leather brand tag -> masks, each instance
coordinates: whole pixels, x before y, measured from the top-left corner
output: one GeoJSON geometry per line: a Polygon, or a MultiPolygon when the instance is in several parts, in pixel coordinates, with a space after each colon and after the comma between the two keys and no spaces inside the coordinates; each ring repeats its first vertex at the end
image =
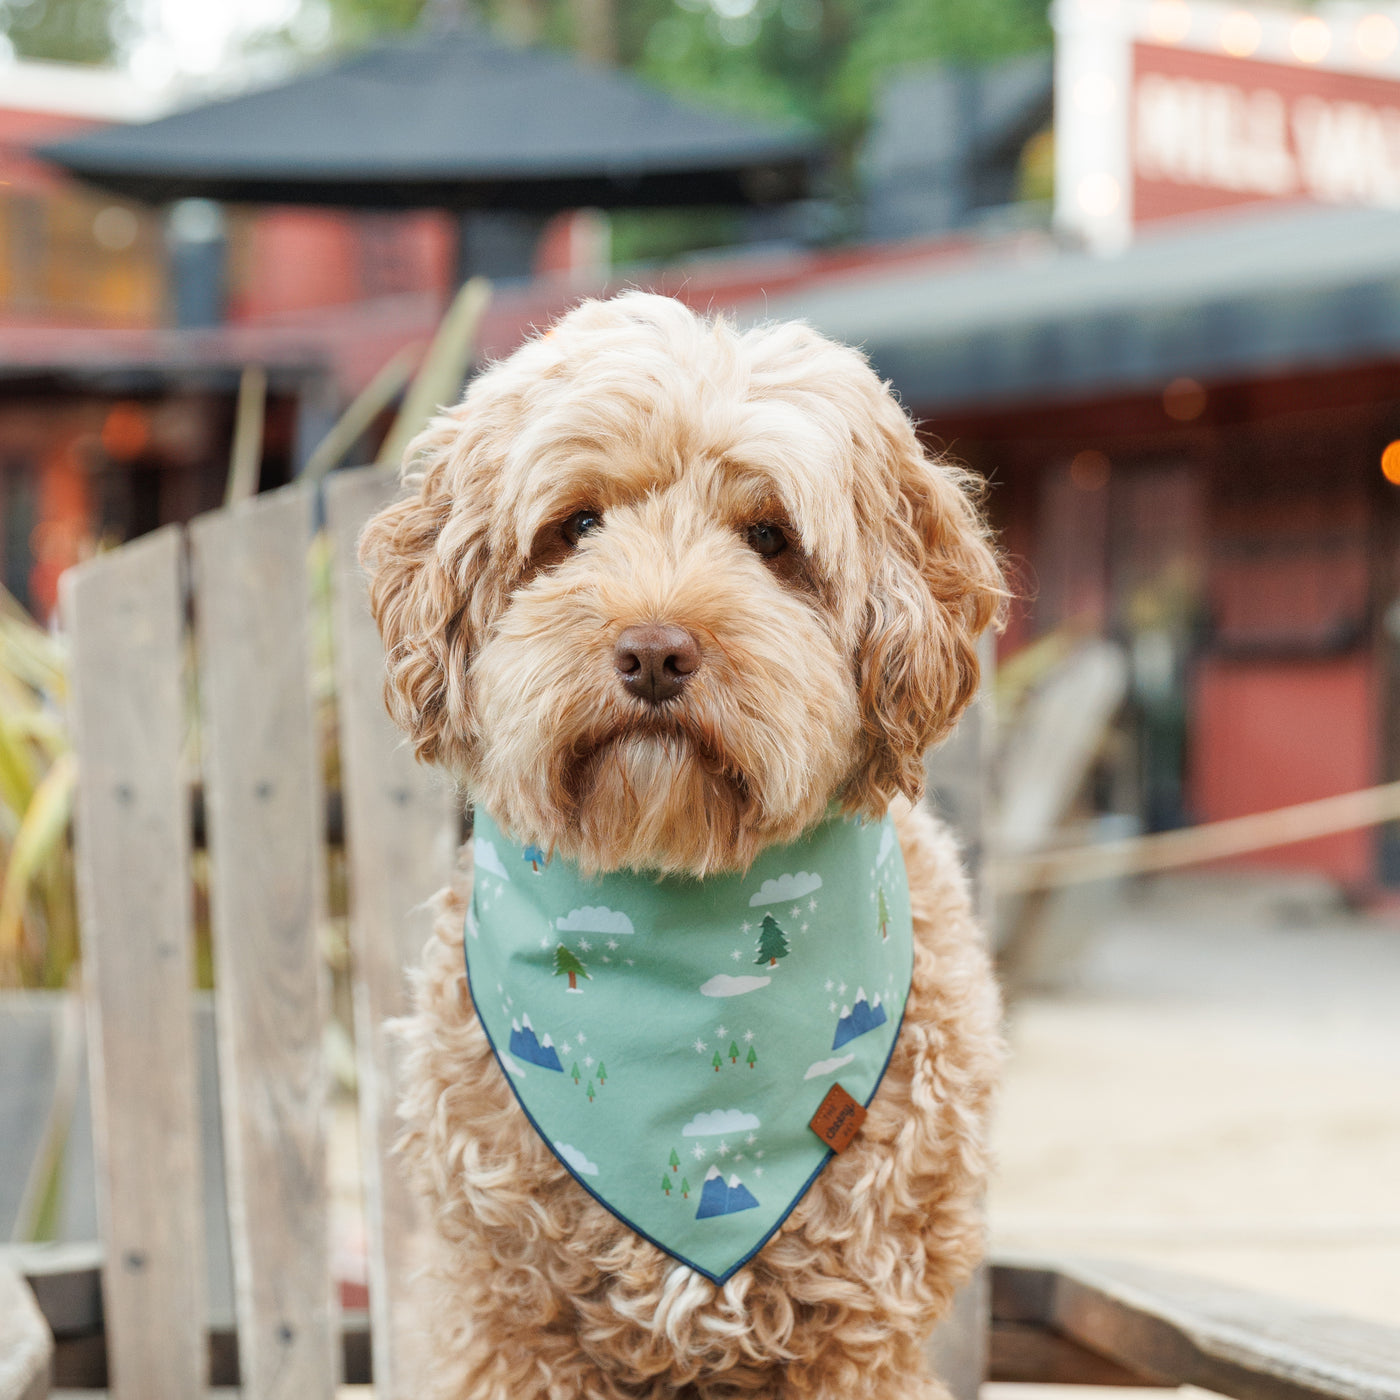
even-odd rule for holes
{"type": "Polygon", "coordinates": [[[866,1110],[837,1083],[833,1083],[809,1124],[810,1129],[832,1150],[839,1153],[847,1148],[858,1132],[866,1117],[866,1110]]]}

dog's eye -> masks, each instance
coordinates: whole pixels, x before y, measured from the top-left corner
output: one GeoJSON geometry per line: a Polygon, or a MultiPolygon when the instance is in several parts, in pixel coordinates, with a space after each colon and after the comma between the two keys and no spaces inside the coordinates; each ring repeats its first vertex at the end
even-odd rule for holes
{"type": "Polygon", "coordinates": [[[760,556],[771,558],[783,553],[788,547],[787,535],[781,527],[770,523],[760,523],[749,526],[746,535],[749,544],[760,556]]]}
{"type": "Polygon", "coordinates": [[[566,541],[572,546],[576,546],[583,536],[602,524],[601,512],[586,509],[577,512],[564,521],[560,529],[566,541]]]}

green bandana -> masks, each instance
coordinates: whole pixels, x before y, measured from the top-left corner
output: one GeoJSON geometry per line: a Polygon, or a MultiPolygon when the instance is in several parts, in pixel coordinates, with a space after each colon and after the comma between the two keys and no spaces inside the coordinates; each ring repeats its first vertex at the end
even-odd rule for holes
{"type": "Polygon", "coordinates": [[[764,851],[747,874],[696,879],[617,872],[586,881],[568,861],[513,843],[479,807],[475,816],[475,883],[464,939],[471,993],[498,1060],[532,1124],[580,1184],[631,1229],[719,1284],[757,1253],[801,1199],[833,1154],[809,1123],[835,1083],[861,1105],[870,1103],[889,1061],[911,985],[912,935],[907,878],[892,820],[868,824],[831,816],[793,844],[764,851]]]}

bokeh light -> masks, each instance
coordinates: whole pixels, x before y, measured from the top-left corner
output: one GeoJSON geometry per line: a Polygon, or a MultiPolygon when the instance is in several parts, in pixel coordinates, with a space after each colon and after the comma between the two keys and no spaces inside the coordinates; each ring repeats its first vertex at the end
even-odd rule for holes
{"type": "Polygon", "coordinates": [[[1149,11],[1147,24],[1149,36],[1156,42],[1163,44],[1176,44],[1185,39],[1191,28],[1192,16],[1189,6],[1179,0],[1160,0],[1149,11]]]}
{"type": "Polygon", "coordinates": [[[1382,62],[1394,53],[1400,40],[1400,29],[1390,17],[1382,14],[1372,14],[1361,19],[1355,28],[1355,46],[1362,59],[1371,62],[1382,62]]]}
{"type": "Polygon", "coordinates": [[[1294,55],[1301,63],[1319,63],[1330,50],[1332,38],[1330,29],[1324,21],[1316,17],[1309,17],[1299,21],[1293,28],[1290,37],[1290,47],[1294,55]]]}
{"type": "Polygon", "coordinates": [[[1098,491],[1108,484],[1111,468],[1110,460],[1102,451],[1087,449],[1077,453],[1071,461],[1069,469],[1069,476],[1072,483],[1077,489],[1088,492],[1098,491]]]}
{"type": "Polygon", "coordinates": [[[1170,381],[1163,392],[1162,401],[1164,410],[1169,417],[1178,422],[1188,422],[1200,417],[1206,406],[1207,392],[1198,381],[1188,377],[1180,377],[1170,381]]]}
{"type": "Polygon", "coordinates": [[[1097,172],[1086,176],[1079,183],[1076,193],[1080,208],[1091,217],[1104,217],[1114,212],[1119,206],[1122,194],[1119,182],[1107,173],[1097,172]]]}
{"type": "Polygon", "coordinates": [[[1393,484],[1400,485],[1400,439],[1389,443],[1383,451],[1381,459],[1382,472],[1386,479],[1393,484]]]}
{"type": "Polygon", "coordinates": [[[1262,39],[1262,25],[1256,16],[1246,11],[1237,11],[1226,16],[1221,25],[1220,43],[1225,52],[1234,57],[1248,57],[1256,51],[1262,39]]]}

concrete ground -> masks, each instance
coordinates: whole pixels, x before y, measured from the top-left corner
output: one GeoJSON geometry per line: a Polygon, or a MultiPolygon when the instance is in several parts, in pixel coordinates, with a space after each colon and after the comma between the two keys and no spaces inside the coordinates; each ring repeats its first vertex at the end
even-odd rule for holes
{"type": "Polygon", "coordinates": [[[1159,878],[1136,888],[1089,887],[1058,898],[1036,943],[1028,989],[1011,1008],[1009,1062],[995,1134],[999,1165],[989,1205],[995,1247],[1129,1258],[1205,1274],[1400,1326],[1400,921],[1351,914],[1324,885],[1307,879],[1208,874],[1159,878]]]}

